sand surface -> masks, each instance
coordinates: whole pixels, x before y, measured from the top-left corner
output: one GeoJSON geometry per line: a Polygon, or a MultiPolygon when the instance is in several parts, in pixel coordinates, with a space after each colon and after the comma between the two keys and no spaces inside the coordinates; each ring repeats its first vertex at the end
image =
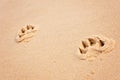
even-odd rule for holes
{"type": "Polygon", "coordinates": [[[120,80],[120,24],[120,0],[0,0],[0,80],[120,80]],[[81,60],[74,54],[78,51],[79,41],[84,37],[92,35],[97,35],[101,34],[114,39],[116,41],[116,45],[113,51],[107,54],[100,55],[98,58],[91,62],[87,61],[81,60]],[[31,24],[37,26],[39,26],[40,30],[32,39],[29,43],[21,43],[20,44],[16,43],[15,38],[18,30],[23,26],[28,24],[31,24]]]}

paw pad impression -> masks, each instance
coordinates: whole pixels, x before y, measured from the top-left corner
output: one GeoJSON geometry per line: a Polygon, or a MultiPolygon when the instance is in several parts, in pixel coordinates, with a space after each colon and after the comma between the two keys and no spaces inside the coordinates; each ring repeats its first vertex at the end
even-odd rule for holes
{"type": "Polygon", "coordinates": [[[102,36],[96,36],[98,35],[94,36],[93,36],[85,39],[81,41],[81,43],[79,47],[80,59],[85,60],[91,60],[95,58],[100,54],[103,53],[107,53],[113,50],[115,43],[116,42],[112,39],[110,39],[106,37],[102,36]]]}
{"type": "Polygon", "coordinates": [[[18,31],[17,35],[16,40],[18,43],[21,42],[27,42],[31,40],[31,39],[35,34],[38,30],[38,27],[33,26],[31,25],[27,25],[23,27],[18,31]]]}

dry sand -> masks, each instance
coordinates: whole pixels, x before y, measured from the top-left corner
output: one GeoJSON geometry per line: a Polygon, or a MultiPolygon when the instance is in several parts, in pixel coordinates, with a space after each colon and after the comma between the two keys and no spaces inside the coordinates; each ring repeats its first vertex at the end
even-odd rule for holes
{"type": "Polygon", "coordinates": [[[120,53],[119,55],[120,49],[120,12],[120,1],[118,0],[61,0],[6,0],[0,0],[0,57],[0,80],[120,80],[120,53]],[[116,43],[115,49],[111,52],[107,54],[100,55],[98,58],[91,62],[87,61],[81,60],[74,54],[77,52],[79,44],[79,40],[87,36],[93,35],[97,35],[101,34],[114,39],[116,43]],[[20,44],[16,43],[15,38],[18,30],[23,26],[28,24],[39,26],[40,30],[32,39],[29,43],[21,43],[20,44]]]}

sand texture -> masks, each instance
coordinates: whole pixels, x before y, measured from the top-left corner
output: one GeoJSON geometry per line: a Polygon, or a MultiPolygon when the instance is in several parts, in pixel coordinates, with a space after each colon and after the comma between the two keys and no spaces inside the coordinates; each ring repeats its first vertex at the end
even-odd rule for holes
{"type": "Polygon", "coordinates": [[[97,36],[92,36],[85,39],[86,40],[81,40],[81,44],[80,44],[78,56],[80,56],[80,59],[83,60],[93,60],[98,56],[101,54],[108,53],[112,51],[114,49],[115,45],[115,41],[112,39],[107,38],[107,37],[96,35],[97,36]]]}
{"type": "Polygon", "coordinates": [[[0,80],[120,80],[120,22],[120,0],[0,0],[0,80]],[[86,60],[81,60],[81,55],[83,56],[84,52],[88,49],[86,55],[91,55],[91,53],[95,52],[96,56],[89,57],[91,56],[82,57],[86,60]],[[27,25],[30,26],[34,26],[34,28],[38,27],[40,29],[36,31],[32,27],[28,29],[27,25]],[[102,35],[107,38],[99,37],[96,38],[92,35],[98,35],[96,36],[102,35]],[[91,43],[86,43],[90,45],[88,46],[84,41],[88,40],[89,39],[91,43]],[[81,41],[83,42],[85,48],[82,48],[81,41]],[[82,54],[80,52],[80,48],[83,49],[82,54]],[[91,58],[96,58],[93,60],[87,60],[91,58]],[[101,52],[96,54],[96,51],[101,52]]]}
{"type": "Polygon", "coordinates": [[[16,42],[20,43],[21,42],[29,42],[31,39],[35,34],[38,30],[38,28],[31,25],[27,25],[23,27],[18,31],[16,39],[16,42]]]}

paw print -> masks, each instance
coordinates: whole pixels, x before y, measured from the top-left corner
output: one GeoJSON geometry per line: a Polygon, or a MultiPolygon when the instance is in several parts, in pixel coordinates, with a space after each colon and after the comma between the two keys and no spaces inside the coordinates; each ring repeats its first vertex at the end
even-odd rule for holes
{"type": "Polygon", "coordinates": [[[35,34],[38,29],[34,26],[30,25],[26,25],[28,26],[25,26],[19,30],[17,35],[16,40],[17,42],[30,41],[30,37],[31,39],[35,34]]]}
{"type": "Polygon", "coordinates": [[[81,41],[81,44],[79,48],[80,55],[80,59],[87,60],[85,59],[90,60],[95,59],[99,54],[103,53],[107,53],[111,51],[114,47],[115,41],[111,39],[109,39],[103,36],[94,36],[92,37],[86,38],[86,39],[81,41]]]}

